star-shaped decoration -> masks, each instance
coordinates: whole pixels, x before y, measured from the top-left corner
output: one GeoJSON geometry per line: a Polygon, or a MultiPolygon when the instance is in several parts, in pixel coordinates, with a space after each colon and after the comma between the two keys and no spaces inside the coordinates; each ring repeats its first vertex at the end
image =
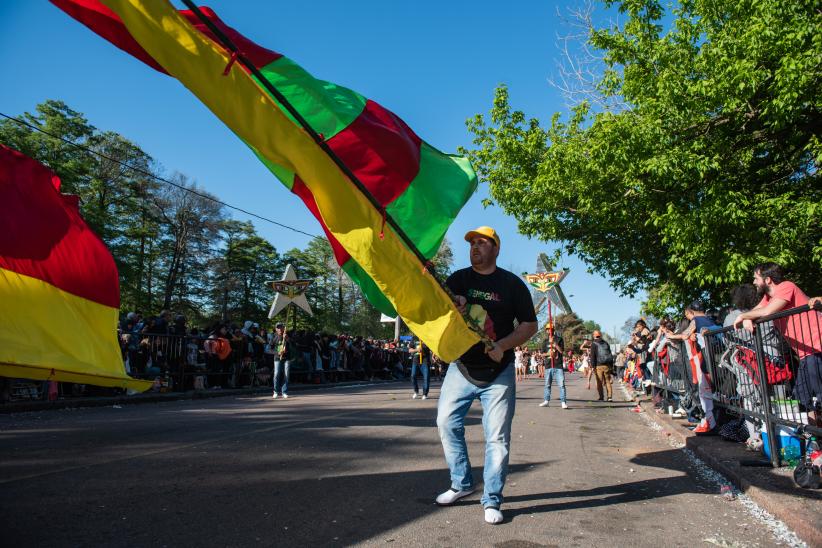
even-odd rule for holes
{"type": "Polygon", "coordinates": [[[539,292],[546,292],[560,283],[567,274],[567,271],[562,271],[558,272],[540,272],[533,274],[524,274],[526,281],[539,292]]]}
{"type": "Polygon", "coordinates": [[[299,280],[292,265],[288,264],[281,280],[268,281],[264,282],[277,292],[268,315],[269,319],[273,318],[290,304],[293,304],[301,308],[310,315],[313,315],[312,311],[305,295],[306,290],[313,280],[299,280]]]}

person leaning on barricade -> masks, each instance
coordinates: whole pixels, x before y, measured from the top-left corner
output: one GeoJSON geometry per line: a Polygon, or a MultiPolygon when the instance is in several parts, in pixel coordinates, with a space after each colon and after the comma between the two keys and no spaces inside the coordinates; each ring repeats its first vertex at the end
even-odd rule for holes
{"type": "Polygon", "coordinates": [[[689,322],[688,327],[679,334],[666,333],[667,340],[680,340],[685,341],[691,365],[692,377],[698,386],[698,396],[705,417],[693,431],[697,434],[708,434],[712,432],[717,423],[713,414],[712,384],[702,353],[705,344],[702,332],[706,328],[711,328],[716,326],[715,322],[705,314],[704,304],[697,300],[688,305],[685,310],[685,315],[689,322]]]}
{"type": "MultiPolygon", "coordinates": [[[[755,381],[756,377],[755,362],[751,368],[752,361],[755,361],[755,347],[753,339],[746,331],[740,329],[717,336],[726,348],[719,360],[719,367],[723,366],[732,371],[736,380],[735,389],[740,399],[739,405],[749,411],[762,411],[762,397],[761,392],[755,381]]],[[[731,289],[730,296],[731,307],[723,321],[723,328],[732,327],[737,317],[755,307],[759,300],[755,286],[751,284],[741,284],[731,289]]],[[[748,436],[745,443],[747,448],[752,451],[759,451],[763,444],[759,424],[750,415],[744,415],[744,421],[748,436]]],[[[779,345],[774,343],[779,336],[774,329],[771,321],[766,334],[763,330],[762,341],[765,352],[776,360],[779,355],[779,345]]]]}
{"type": "MultiPolygon", "coordinates": [[[[774,320],[775,325],[799,359],[794,395],[808,412],[809,425],[822,426],[820,418],[820,402],[822,402],[822,314],[817,310],[810,310],[799,314],[774,320]]],[[[742,327],[751,332],[755,331],[753,321],[786,310],[806,305],[816,305],[819,301],[818,297],[813,299],[813,303],[798,286],[785,278],[782,268],[777,264],[769,262],[757,265],[754,269],[753,281],[761,300],[753,309],[738,315],[733,324],[735,328],[742,327]]]]}

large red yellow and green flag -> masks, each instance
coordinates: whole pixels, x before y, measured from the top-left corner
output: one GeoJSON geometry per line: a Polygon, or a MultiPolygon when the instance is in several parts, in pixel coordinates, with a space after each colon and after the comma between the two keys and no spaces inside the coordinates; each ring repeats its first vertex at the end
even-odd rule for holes
{"type": "Polygon", "coordinates": [[[477,186],[476,176],[466,158],[444,154],[420,139],[400,118],[380,105],[345,87],[316,79],[290,59],[259,46],[225,24],[209,8],[200,8],[207,19],[236,45],[243,56],[284,96],[365,188],[359,188],[257,78],[233,56],[220,39],[191,11],[178,11],[165,1],[117,0],[51,0],[56,5],[117,46],[156,69],[177,78],[248,145],[260,159],[292,192],[298,195],[322,225],[340,265],[361,288],[371,303],[386,314],[399,313],[412,330],[440,357],[453,360],[480,339],[466,323],[438,282],[426,272],[412,246],[427,260],[434,256],[450,224],[477,186]],[[407,241],[386,223],[388,216],[406,236],[407,241]]]}
{"type": "Polygon", "coordinates": [[[78,211],[78,197],[60,194],[60,180],[44,166],[16,151],[0,144],[0,377],[50,380],[145,390],[153,383],[131,378],[126,374],[117,338],[117,324],[120,300],[118,274],[113,258],[104,244],[87,226],[78,211]]]}

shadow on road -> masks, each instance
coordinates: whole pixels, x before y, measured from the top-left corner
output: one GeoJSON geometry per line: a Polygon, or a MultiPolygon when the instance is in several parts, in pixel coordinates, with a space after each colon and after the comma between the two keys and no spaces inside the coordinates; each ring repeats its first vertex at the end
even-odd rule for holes
{"type": "MultiPolygon", "coordinates": [[[[677,471],[683,474],[679,476],[629,482],[621,482],[589,489],[570,489],[506,497],[506,503],[519,506],[506,512],[506,519],[513,519],[518,516],[574,509],[590,509],[613,505],[671,497],[684,493],[696,493],[705,491],[705,487],[695,482],[683,460],[679,450],[673,449],[656,452],[642,453],[629,460],[638,467],[654,467],[677,471]],[[533,503],[525,506],[518,503],[533,503]]],[[[581,468],[580,473],[585,473],[581,468]]]]}

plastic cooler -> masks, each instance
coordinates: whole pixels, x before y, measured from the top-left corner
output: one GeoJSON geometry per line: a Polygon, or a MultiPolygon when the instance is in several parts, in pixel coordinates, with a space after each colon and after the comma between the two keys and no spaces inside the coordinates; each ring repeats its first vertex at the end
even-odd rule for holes
{"type": "MultiPolygon", "coordinates": [[[[778,451],[782,448],[787,447],[792,445],[797,447],[798,450],[801,447],[799,438],[794,435],[794,429],[783,425],[778,425],[777,429],[779,436],[776,440],[776,450],[778,451]]],[[[763,450],[767,458],[771,458],[769,442],[769,434],[763,424],[763,427],[761,433],[763,444],[763,450]]]]}

